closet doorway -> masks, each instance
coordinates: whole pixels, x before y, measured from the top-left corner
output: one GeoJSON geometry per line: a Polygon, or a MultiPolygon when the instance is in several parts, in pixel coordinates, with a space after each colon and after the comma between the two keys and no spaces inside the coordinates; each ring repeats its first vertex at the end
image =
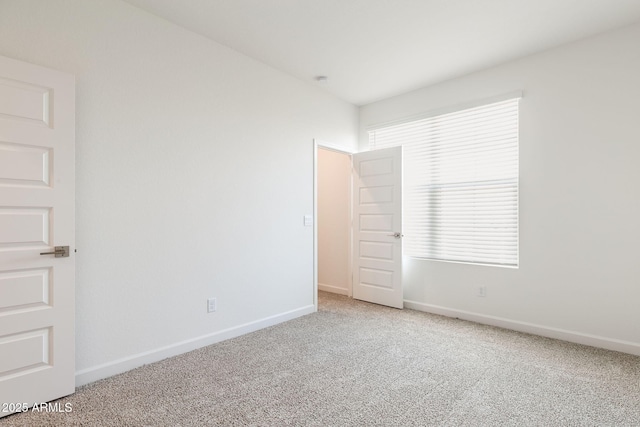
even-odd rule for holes
{"type": "Polygon", "coordinates": [[[316,143],[316,183],[317,187],[316,200],[317,236],[317,290],[352,296],[351,235],[351,199],[352,173],[351,154],[316,143]]]}

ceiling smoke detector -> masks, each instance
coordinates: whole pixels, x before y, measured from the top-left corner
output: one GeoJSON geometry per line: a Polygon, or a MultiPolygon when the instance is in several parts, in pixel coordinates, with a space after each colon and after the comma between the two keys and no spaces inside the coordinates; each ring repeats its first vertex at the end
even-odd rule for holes
{"type": "Polygon", "coordinates": [[[326,85],[328,82],[328,77],[326,76],[316,76],[315,79],[319,84],[326,85]]]}

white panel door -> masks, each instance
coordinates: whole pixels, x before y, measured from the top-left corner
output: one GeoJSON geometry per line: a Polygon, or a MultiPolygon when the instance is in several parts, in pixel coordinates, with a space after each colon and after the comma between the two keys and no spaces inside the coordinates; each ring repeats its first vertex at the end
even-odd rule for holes
{"type": "Polygon", "coordinates": [[[73,393],[75,389],[74,284],[75,273],[74,240],[74,207],[75,83],[72,75],[0,56],[0,405],[0,417],[8,415],[16,405],[42,403],[73,393]],[[40,254],[54,251],[54,246],[69,246],[69,257],[40,254]]]}
{"type": "Polygon", "coordinates": [[[354,234],[353,289],[353,298],[397,308],[403,308],[402,275],[402,150],[400,146],[391,148],[353,154],[354,177],[353,182],[353,230],[354,234]]]}

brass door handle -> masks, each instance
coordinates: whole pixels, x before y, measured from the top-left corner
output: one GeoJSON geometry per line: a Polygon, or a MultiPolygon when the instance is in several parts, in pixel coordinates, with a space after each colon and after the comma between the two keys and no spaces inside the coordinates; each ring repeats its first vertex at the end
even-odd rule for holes
{"type": "Polygon", "coordinates": [[[61,257],[69,257],[69,246],[55,246],[53,252],[44,252],[39,254],[42,255],[55,255],[56,258],[61,257]]]}

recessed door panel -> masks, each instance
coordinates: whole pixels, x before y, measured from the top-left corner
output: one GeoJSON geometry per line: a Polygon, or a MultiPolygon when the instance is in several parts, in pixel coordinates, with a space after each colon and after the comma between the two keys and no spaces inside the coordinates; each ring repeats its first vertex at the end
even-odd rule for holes
{"type": "Polygon", "coordinates": [[[0,116],[13,120],[28,122],[36,125],[49,126],[51,122],[50,98],[51,89],[46,87],[41,86],[23,81],[0,77],[0,116]]]}
{"type": "Polygon", "coordinates": [[[46,208],[19,208],[5,207],[0,209],[0,250],[15,249],[34,246],[45,247],[50,244],[50,209],[46,208]]]}
{"type": "Polygon", "coordinates": [[[380,186],[376,187],[364,187],[360,189],[359,198],[359,203],[362,205],[374,204],[387,203],[393,203],[394,198],[393,193],[393,186],[380,186]]]}
{"type": "Polygon", "coordinates": [[[393,215],[389,214],[360,214],[360,231],[383,232],[392,232],[394,229],[394,220],[393,215]]]}
{"type": "Polygon", "coordinates": [[[25,186],[47,187],[50,183],[50,176],[51,170],[50,165],[51,157],[50,152],[53,151],[49,148],[38,147],[0,142],[0,185],[7,186],[25,186]]]}
{"type": "Polygon", "coordinates": [[[392,261],[394,254],[394,243],[378,242],[364,241],[360,241],[360,254],[361,258],[370,259],[376,259],[381,260],[392,261]]]}
{"type": "Polygon", "coordinates": [[[362,285],[388,289],[393,289],[393,271],[365,268],[360,268],[360,282],[362,285]]]}
{"type": "Polygon", "coordinates": [[[10,376],[14,377],[20,374],[24,374],[36,368],[40,368],[49,364],[50,349],[51,345],[50,340],[50,332],[48,328],[43,329],[1,337],[0,338],[0,381],[10,376]]]}
{"type": "Polygon", "coordinates": [[[0,272],[0,313],[32,307],[44,307],[48,305],[50,300],[50,269],[34,269],[25,271],[0,272]]]}
{"type": "Polygon", "coordinates": [[[363,178],[365,177],[387,175],[394,173],[394,158],[382,158],[380,159],[374,159],[362,161],[359,166],[359,176],[363,178]]]}

